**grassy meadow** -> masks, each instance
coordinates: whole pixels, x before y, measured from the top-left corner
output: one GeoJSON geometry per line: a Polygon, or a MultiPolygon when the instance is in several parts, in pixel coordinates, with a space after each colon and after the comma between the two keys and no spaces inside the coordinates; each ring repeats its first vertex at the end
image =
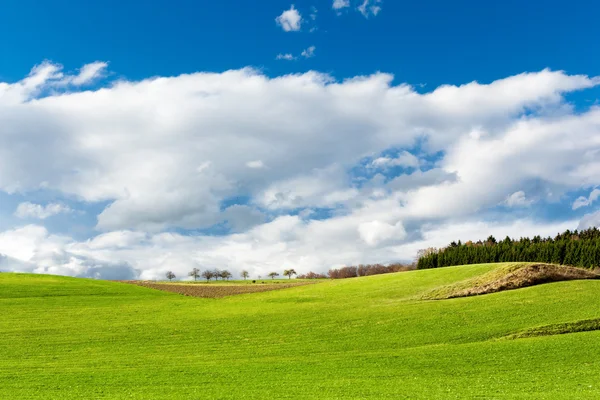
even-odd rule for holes
{"type": "Polygon", "coordinates": [[[565,332],[543,327],[592,326],[600,316],[600,280],[559,282],[480,296],[442,300],[423,300],[423,294],[440,287],[481,276],[503,265],[486,264],[417,271],[332,281],[273,291],[213,299],[193,298],[123,283],[27,274],[0,273],[0,399],[429,399],[600,399],[600,330],[564,334],[524,335],[520,332],[565,332]]]}

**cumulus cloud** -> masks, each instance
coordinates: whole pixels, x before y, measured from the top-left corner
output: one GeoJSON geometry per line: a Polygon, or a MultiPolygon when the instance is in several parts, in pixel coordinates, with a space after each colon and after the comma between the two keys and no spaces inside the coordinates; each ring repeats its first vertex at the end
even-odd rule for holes
{"type": "Polygon", "coordinates": [[[401,222],[397,222],[393,225],[382,221],[374,220],[376,221],[365,222],[358,225],[358,230],[361,238],[368,246],[375,246],[388,239],[393,239],[396,241],[402,241],[406,236],[406,232],[401,222]]]}
{"type": "Polygon", "coordinates": [[[540,235],[553,236],[567,229],[572,229],[578,222],[570,220],[560,223],[543,224],[528,220],[505,223],[474,221],[452,221],[448,223],[424,225],[417,239],[409,241],[403,224],[387,217],[385,212],[339,217],[323,221],[305,221],[295,216],[283,216],[267,223],[258,225],[247,231],[222,237],[206,236],[188,236],[172,233],[149,234],[127,231],[110,232],[82,242],[50,234],[43,227],[31,226],[0,233],[0,269],[7,271],[22,271],[110,279],[163,279],[169,269],[182,278],[193,268],[227,268],[237,276],[244,269],[250,271],[252,276],[264,275],[268,272],[288,266],[304,272],[311,271],[325,272],[331,267],[364,263],[411,261],[419,249],[431,246],[442,247],[454,240],[474,240],[484,238],[491,234],[498,238],[540,235]]]}
{"type": "Polygon", "coordinates": [[[379,168],[387,168],[396,166],[416,168],[420,167],[420,160],[408,151],[404,151],[395,158],[385,157],[379,157],[372,161],[371,166],[379,168]]]}
{"type": "Polygon", "coordinates": [[[315,46],[311,46],[306,49],[302,51],[301,56],[305,58],[311,58],[315,56],[315,52],[316,48],[315,46]]]}
{"type": "MultiPolygon", "coordinates": [[[[311,58],[315,56],[315,52],[316,48],[315,46],[311,46],[301,52],[300,57],[307,58],[311,58]]],[[[288,53],[281,53],[276,56],[277,61],[278,60],[283,60],[290,61],[297,60],[299,57],[292,55],[294,54],[288,53]]]]}
{"type": "Polygon", "coordinates": [[[255,161],[250,161],[246,163],[246,165],[248,168],[257,169],[264,168],[264,163],[261,161],[263,160],[253,160],[255,161]]]}
{"type": "Polygon", "coordinates": [[[581,196],[575,200],[572,206],[573,211],[574,210],[579,209],[579,208],[589,206],[594,202],[600,198],[600,189],[595,189],[590,192],[590,193],[588,197],[581,196]]]}
{"type": "Polygon", "coordinates": [[[350,1],[348,0],[334,0],[332,5],[332,9],[336,10],[339,13],[342,9],[350,7],[350,1]]]}
{"type": "MultiPolygon", "coordinates": [[[[89,204],[103,205],[95,226],[103,233],[86,241],[56,235],[35,224],[0,233],[0,253],[13,264],[40,272],[103,276],[100,272],[122,270],[149,279],[162,277],[169,268],[183,277],[190,267],[249,268],[257,274],[286,265],[301,271],[327,268],[337,264],[411,259],[418,247],[470,233],[473,239],[512,232],[557,233],[567,222],[547,226],[541,221],[526,221],[527,225],[476,221],[480,213],[510,199],[513,205],[554,196],[599,185],[600,107],[574,112],[565,99],[565,94],[599,85],[599,79],[547,70],[516,75],[488,83],[474,82],[459,86],[445,85],[423,94],[406,84],[392,85],[393,76],[381,73],[339,81],[318,71],[270,78],[253,69],[152,78],[136,82],[120,81],[100,89],[54,93],[50,90],[65,76],[60,67],[46,62],[17,83],[0,83],[0,190],[21,196],[44,190],[89,204]],[[220,236],[196,233],[214,226],[227,226],[230,230],[220,236]],[[413,167],[399,176],[389,176],[391,166],[413,167]],[[231,205],[230,198],[248,198],[247,204],[231,205]],[[466,221],[472,221],[462,232],[455,229],[466,221]],[[419,145],[418,157],[407,150],[419,145]],[[194,232],[187,235],[170,233],[181,230],[194,232]]],[[[41,216],[47,206],[32,207],[41,216]]],[[[568,221],[572,230],[580,221],[568,221]]]]}
{"type": "Polygon", "coordinates": [[[596,227],[600,228],[600,211],[598,211],[594,213],[586,214],[581,220],[577,228],[578,230],[582,230],[594,227],[596,227]]]}
{"type": "Polygon", "coordinates": [[[377,16],[381,10],[381,0],[365,0],[356,8],[366,19],[370,16],[377,16]]]}
{"type": "Polygon", "coordinates": [[[277,24],[286,32],[294,31],[298,31],[301,29],[301,25],[303,21],[302,17],[298,10],[294,8],[293,4],[290,9],[285,11],[275,19],[277,24]]]}
{"type": "Polygon", "coordinates": [[[512,194],[505,199],[504,204],[509,207],[526,207],[530,206],[533,202],[533,201],[527,198],[524,192],[525,191],[517,191],[512,194]]]}
{"type": "Polygon", "coordinates": [[[29,202],[24,202],[19,204],[15,212],[15,216],[25,219],[26,218],[45,219],[58,214],[65,213],[69,213],[73,211],[69,207],[62,204],[56,203],[51,203],[44,206],[37,204],[29,202]]]}
{"type": "Polygon", "coordinates": [[[89,83],[103,76],[105,70],[108,64],[104,62],[96,62],[89,64],[83,66],[77,75],[65,74],[63,66],[59,64],[55,64],[48,61],[44,61],[32,69],[28,77],[14,84],[9,84],[0,82],[0,105],[15,105],[32,99],[40,95],[44,91],[63,90],[68,88],[81,86],[89,83]]]}
{"type": "Polygon", "coordinates": [[[283,54],[281,53],[276,56],[277,61],[278,60],[282,60],[291,61],[296,59],[296,57],[289,53],[287,53],[283,54]]]}
{"type": "Polygon", "coordinates": [[[76,76],[72,77],[71,82],[74,85],[81,86],[90,83],[95,80],[103,76],[104,72],[108,65],[106,62],[93,62],[95,63],[88,64],[81,68],[80,73],[76,76]]]}

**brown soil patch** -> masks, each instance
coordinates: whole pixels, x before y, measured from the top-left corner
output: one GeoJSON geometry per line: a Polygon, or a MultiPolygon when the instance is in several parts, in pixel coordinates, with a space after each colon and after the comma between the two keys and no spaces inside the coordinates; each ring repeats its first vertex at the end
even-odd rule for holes
{"type": "Polygon", "coordinates": [[[546,283],[573,280],[596,279],[600,279],[600,275],[591,270],[573,267],[549,264],[526,264],[521,267],[513,266],[507,269],[505,273],[498,275],[498,271],[492,271],[490,274],[451,286],[438,289],[429,296],[425,296],[425,298],[434,299],[445,299],[480,295],[522,288],[546,283]]]}
{"type": "Polygon", "coordinates": [[[143,281],[122,281],[122,282],[159,290],[176,293],[188,296],[207,298],[221,298],[235,295],[270,291],[312,284],[312,282],[291,283],[279,284],[248,284],[238,285],[216,284],[212,285],[208,284],[200,284],[158,283],[143,281]]]}

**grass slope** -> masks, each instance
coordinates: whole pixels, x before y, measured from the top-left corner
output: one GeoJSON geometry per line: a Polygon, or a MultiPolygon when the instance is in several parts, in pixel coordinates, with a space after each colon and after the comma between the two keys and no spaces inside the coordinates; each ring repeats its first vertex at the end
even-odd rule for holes
{"type": "Polygon", "coordinates": [[[552,282],[587,279],[600,279],[600,275],[588,269],[550,264],[522,262],[518,263],[504,263],[487,273],[468,279],[433,289],[423,294],[420,299],[444,299],[480,295],[510,290],[552,282]]]}
{"type": "Polygon", "coordinates": [[[436,288],[482,275],[503,266],[487,264],[419,271],[334,281],[276,291],[215,299],[192,298],[120,283],[31,275],[0,274],[0,399],[423,399],[567,399],[600,398],[600,385],[597,376],[600,365],[600,331],[595,331],[507,340],[498,339],[542,327],[600,318],[600,281],[559,282],[482,296],[432,301],[418,298],[436,288]]]}

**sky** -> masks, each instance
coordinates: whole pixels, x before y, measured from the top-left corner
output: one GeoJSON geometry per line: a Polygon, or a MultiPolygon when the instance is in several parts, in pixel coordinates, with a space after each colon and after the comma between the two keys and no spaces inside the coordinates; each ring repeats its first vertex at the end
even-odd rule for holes
{"type": "Polygon", "coordinates": [[[597,1],[534,1],[526,2],[346,0],[248,1],[58,1],[6,0],[0,6],[0,246],[0,271],[34,272],[106,279],[163,279],[168,270],[185,280],[191,268],[248,270],[253,278],[292,267],[300,273],[362,263],[412,262],[419,248],[443,247],[452,241],[553,234],[600,225],[600,59],[598,49],[597,1]]]}

